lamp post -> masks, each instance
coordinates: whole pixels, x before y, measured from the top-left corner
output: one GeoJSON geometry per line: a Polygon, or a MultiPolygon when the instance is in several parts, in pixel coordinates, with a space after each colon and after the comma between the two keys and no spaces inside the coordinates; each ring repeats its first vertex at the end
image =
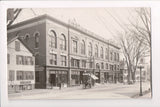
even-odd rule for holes
{"type": "Polygon", "coordinates": [[[142,91],[142,69],[145,67],[141,65],[143,64],[141,62],[140,65],[138,67],[140,70],[140,91],[139,96],[143,96],[142,91]]]}

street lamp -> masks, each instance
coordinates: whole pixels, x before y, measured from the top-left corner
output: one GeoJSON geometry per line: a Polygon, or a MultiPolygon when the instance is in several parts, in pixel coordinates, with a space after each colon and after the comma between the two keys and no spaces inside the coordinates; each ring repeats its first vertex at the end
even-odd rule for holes
{"type": "Polygon", "coordinates": [[[140,91],[139,96],[143,96],[142,91],[142,69],[145,67],[142,65],[143,61],[141,59],[139,66],[138,67],[140,70],[140,91]]]}

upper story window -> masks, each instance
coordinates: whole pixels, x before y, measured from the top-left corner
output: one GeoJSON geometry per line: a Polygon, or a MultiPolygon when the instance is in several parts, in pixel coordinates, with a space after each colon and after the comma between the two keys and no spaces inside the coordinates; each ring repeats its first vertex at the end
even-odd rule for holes
{"type": "Polygon", "coordinates": [[[57,48],[57,36],[55,31],[53,30],[52,29],[49,33],[50,38],[49,42],[49,46],[52,48],[57,48]]]}
{"type": "Polygon", "coordinates": [[[25,42],[28,42],[30,37],[30,35],[28,34],[26,34],[24,40],[25,38],[25,42]]]}
{"type": "Polygon", "coordinates": [[[20,42],[19,41],[15,41],[15,49],[16,51],[20,51],[20,42]]]}
{"type": "Polygon", "coordinates": [[[98,45],[95,45],[95,57],[98,58],[98,45]]]}
{"type": "Polygon", "coordinates": [[[72,58],[71,61],[71,65],[72,67],[76,67],[79,68],[80,62],[80,60],[72,58]]]}
{"type": "Polygon", "coordinates": [[[64,34],[61,34],[60,37],[60,49],[62,50],[66,50],[66,38],[64,34]]]}
{"type": "Polygon", "coordinates": [[[119,61],[119,53],[117,53],[117,61],[119,61]]]}
{"type": "Polygon", "coordinates": [[[101,47],[100,54],[100,55],[102,59],[104,55],[103,54],[103,47],[101,47]]]}
{"type": "Polygon", "coordinates": [[[115,51],[114,53],[114,61],[118,60],[117,59],[117,56],[115,51]]]}
{"type": "Polygon", "coordinates": [[[39,34],[40,36],[39,32],[36,32],[34,36],[35,36],[35,48],[39,48],[39,34]]]}
{"type": "Polygon", "coordinates": [[[106,47],[105,54],[105,59],[108,59],[108,49],[106,47]]]}
{"type": "Polygon", "coordinates": [[[7,54],[7,64],[10,64],[10,54],[7,54]]]}
{"type": "Polygon", "coordinates": [[[104,63],[102,61],[101,65],[101,69],[104,69],[104,63]]]}
{"type": "Polygon", "coordinates": [[[61,56],[61,66],[66,66],[67,65],[66,62],[67,64],[66,60],[66,56],[62,55],[61,56]]]}
{"type": "Polygon", "coordinates": [[[112,59],[113,56],[113,53],[111,51],[110,53],[110,59],[112,62],[113,57],[112,59]]]}
{"type": "Polygon", "coordinates": [[[92,56],[92,46],[91,41],[88,45],[88,55],[91,56],[92,56]]]}
{"type": "Polygon", "coordinates": [[[81,42],[81,54],[83,54],[84,56],[85,52],[85,41],[83,39],[81,42]]]}
{"type": "Polygon", "coordinates": [[[52,53],[53,54],[49,54],[51,55],[50,62],[51,65],[57,65],[57,55],[52,53]]]}
{"type": "Polygon", "coordinates": [[[77,45],[77,41],[76,40],[72,40],[72,49],[74,53],[77,53],[78,52],[77,45]]]}
{"type": "Polygon", "coordinates": [[[82,68],[86,68],[86,60],[82,60],[82,68]]]}
{"type": "Polygon", "coordinates": [[[9,70],[9,75],[8,80],[10,81],[14,81],[15,79],[15,71],[13,70],[9,70]]]}
{"type": "Polygon", "coordinates": [[[106,63],[106,69],[108,69],[108,63],[106,63]]]}
{"type": "Polygon", "coordinates": [[[16,55],[16,64],[19,65],[34,65],[34,62],[33,57],[29,56],[16,55]]]}

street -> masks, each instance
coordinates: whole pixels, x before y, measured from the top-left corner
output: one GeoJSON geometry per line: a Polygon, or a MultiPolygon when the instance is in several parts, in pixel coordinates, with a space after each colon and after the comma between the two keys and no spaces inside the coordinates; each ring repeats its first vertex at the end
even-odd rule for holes
{"type": "MultiPolygon", "coordinates": [[[[113,84],[97,84],[93,87],[89,89],[83,89],[82,86],[72,87],[66,88],[62,88],[60,91],[58,88],[54,89],[37,89],[26,91],[20,92],[22,93],[17,93],[9,94],[9,99],[113,99],[117,98],[126,99],[131,98],[136,95],[139,94],[139,82],[136,83],[132,85],[125,85],[121,83],[113,84]]],[[[149,89],[150,85],[149,86],[149,82],[143,82],[143,88],[142,86],[143,92],[149,89]]],[[[144,95],[143,98],[151,98],[151,96],[150,94],[145,97],[144,95]]]]}

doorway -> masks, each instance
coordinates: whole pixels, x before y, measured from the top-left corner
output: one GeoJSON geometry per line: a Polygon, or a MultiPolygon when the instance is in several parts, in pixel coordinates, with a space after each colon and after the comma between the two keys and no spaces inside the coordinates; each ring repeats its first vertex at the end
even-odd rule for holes
{"type": "Polygon", "coordinates": [[[54,86],[56,86],[56,74],[50,74],[51,84],[54,86]]]}

